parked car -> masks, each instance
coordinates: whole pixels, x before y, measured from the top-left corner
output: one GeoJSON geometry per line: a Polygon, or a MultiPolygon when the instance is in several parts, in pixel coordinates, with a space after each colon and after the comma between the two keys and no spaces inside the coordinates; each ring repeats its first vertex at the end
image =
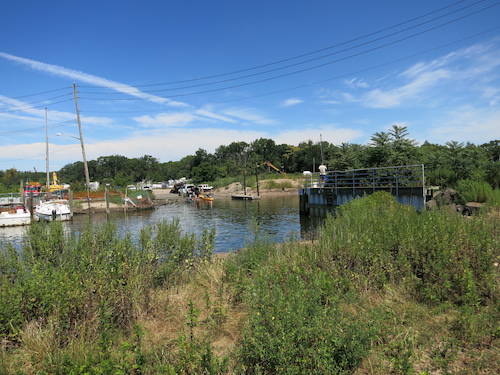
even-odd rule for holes
{"type": "Polygon", "coordinates": [[[209,191],[213,189],[213,187],[208,185],[209,184],[201,184],[197,186],[200,191],[209,191]]]}
{"type": "Polygon", "coordinates": [[[195,186],[191,184],[185,184],[183,187],[178,190],[178,194],[182,196],[188,196],[192,191],[195,186]]]}

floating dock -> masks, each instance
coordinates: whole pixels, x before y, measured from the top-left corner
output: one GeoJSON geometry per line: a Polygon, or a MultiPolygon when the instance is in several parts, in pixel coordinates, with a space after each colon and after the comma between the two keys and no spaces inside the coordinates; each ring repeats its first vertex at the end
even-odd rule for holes
{"type": "Polygon", "coordinates": [[[257,200],[261,199],[260,196],[242,195],[233,195],[230,197],[234,200],[257,200]]]}

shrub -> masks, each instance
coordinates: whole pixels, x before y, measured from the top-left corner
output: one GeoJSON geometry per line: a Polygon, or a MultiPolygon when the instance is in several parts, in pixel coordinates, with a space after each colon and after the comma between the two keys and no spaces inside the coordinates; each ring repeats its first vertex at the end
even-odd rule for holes
{"type": "Polygon", "coordinates": [[[457,184],[457,188],[459,195],[460,200],[462,204],[469,202],[477,202],[484,203],[492,200],[494,195],[493,190],[490,184],[484,181],[464,180],[460,180],[457,184]]]}

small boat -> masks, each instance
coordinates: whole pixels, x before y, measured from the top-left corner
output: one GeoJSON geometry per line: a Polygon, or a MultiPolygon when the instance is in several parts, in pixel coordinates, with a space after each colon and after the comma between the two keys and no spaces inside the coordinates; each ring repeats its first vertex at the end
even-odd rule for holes
{"type": "Polygon", "coordinates": [[[13,202],[9,203],[4,203],[0,204],[0,227],[17,226],[27,225],[31,224],[31,216],[29,211],[22,202],[13,202]]]}
{"type": "Polygon", "coordinates": [[[213,202],[214,200],[214,198],[209,194],[207,195],[203,194],[199,194],[198,196],[198,200],[209,202],[213,202]]]}
{"type": "Polygon", "coordinates": [[[51,200],[47,201],[41,202],[35,207],[35,215],[39,220],[52,221],[64,221],[71,220],[72,216],[70,208],[68,201],[64,200],[51,200]]]}

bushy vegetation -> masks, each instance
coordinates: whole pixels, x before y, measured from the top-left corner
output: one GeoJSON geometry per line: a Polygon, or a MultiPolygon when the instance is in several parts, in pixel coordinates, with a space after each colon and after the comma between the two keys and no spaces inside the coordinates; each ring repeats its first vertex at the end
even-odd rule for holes
{"type": "Polygon", "coordinates": [[[136,245],[129,237],[118,238],[112,224],[96,228],[90,225],[77,237],[65,235],[59,223],[31,226],[21,252],[5,245],[0,253],[0,367],[5,374],[27,374],[38,373],[71,374],[365,374],[498,373],[499,332],[498,269],[500,242],[500,219],[495,212],[466,218],[444,209],[419,213],[396,202],[387,193],[376,193],[368,197],[357,199],[339,209],[337,215],[329,217],[312,242],[295,239],[278,246],[256,230],[254,243],[226,258],[210,257],[214,234],[207,232],[199,238],[181,235],[177,222],[144,228],[136,245]]]}
{"type": "MultiPolygon", "coordinates": [[[[136,324],[139,312],[143,309],[147,310],[151,292],[155,287],[167,285],[175,274],[202,261],[210,258],[213,249],[214,231],[205,231],[199,239],[191,235],[182,235],[179,222],[163,223],[143,228],[138,245],[132,242],[129,235],[119,239],[113,223],[107,223],[101,227],[94,227],[90,221],[84,231],[77,237],[65,235],[61,222],[43,223],[33,223],[27,230],[26,238],[20,252],[8,245],[0,252],[0,339],[10,347],[21,345],[22,350],[32,354],[25,373],[41,371],[47,373],[109,373],[110,369],[130,366],[129,370],[117,373],[127,373],[141,364],[140,346],[141,330],[136,324]],[[81,349],[85,349],[85,357],[79,357],[82,353],[81,349]]],[[[0,356],[3,364],[8,358],[4,351],[0,356]]]]}
{"type": "MultiPolygon", "coordinates": [[[[449,371],[450,365],[464,373],[477,373],[466,363],[452,363],[459,352],[472,353],[484,350],[485,358],[493,358],[498,352],[498,301],[499,219],[494,217],[475,218],[471,220],[443,211],[417,213],[412,208],[400,205],[387,193],[376,193],[366,198],[355,200],[340,209],[337,216],[329,218],[314,244],[307,246],[294,242],[276,248],[260,243],[235,256],[236,265],[228,265],[232,280],[246,287],[242,297],[249,309],[249,320],[238,352],[245,371],[252,373],[312,373],[347,374],[363,369],[362,373],[414,373],[420,368],[424,374],[438,369],[449,371]],[[441,327],[435,327],[434,318],[440,320],[441,327]],[[435,357],[425,363],[424,358],[431,355],[435,357]]],[[[473,366],[499,370],[498,366],[482,362],[473,366]]]]}
{"type": "Polygon", "coordinates": [[[457,185],[457,189],[459,192],[461,202],[460,203],[464,204],[468,202],[472,202],[487,203],[491,206],[500,206],[500,189],[498,188],[493,189],[490,184],[484,181],[479,182],[473,180],[467,179],[458,181],[457,185]]]}
{"type": "MultiPolygon", "coordinates": [[[[119,155],[103,156],[88,162],[89,172],[92,180],[110,184],[114,187],[123,187],[142,180],[163,181],[185,177],[197,184],[209,182],[215,186],[220,186],[219,181],[242,182],[242,177],[245,172],[248,178],[256,173],[278,173],[264,162],[269,162],[287,174],[300,173],[307,171],[318,172],[317,168],[322,161],[327,164],[329,170],[340,170],[405,165],[424,164],[426,171],[426,185],[456,188],[458,181],[467,180],[486,182],[493,188],[500,188],[500,142],[496,140],[480,145],[450,141],[443,145],[426,142],[419,146],[410,138],[406,127],[394,125],[390,130],[373,134],[368,144],[364,145],[345,143],[336,146],[327,141],[315,142],[310,140],[302,142],[297,145],[277,144],[271,139],[260,138],[250,143],[244,142],[234,142],[228,145],[221,145],[212,154],[200,148],[194,155],[187,155],[180,160],[161,163],[155,157],[148,155],[131,159],[119,155]]],[[[0,190],[16,191],[21,180],[34,180],[45,184],[45,172],[21,172],[14,169],[0,171],[0,190]]],[[[64,166],[58,173],[60,180],[70,184],[74,190],[84,189],[83,162],[76,162],[64,166]]]]}

